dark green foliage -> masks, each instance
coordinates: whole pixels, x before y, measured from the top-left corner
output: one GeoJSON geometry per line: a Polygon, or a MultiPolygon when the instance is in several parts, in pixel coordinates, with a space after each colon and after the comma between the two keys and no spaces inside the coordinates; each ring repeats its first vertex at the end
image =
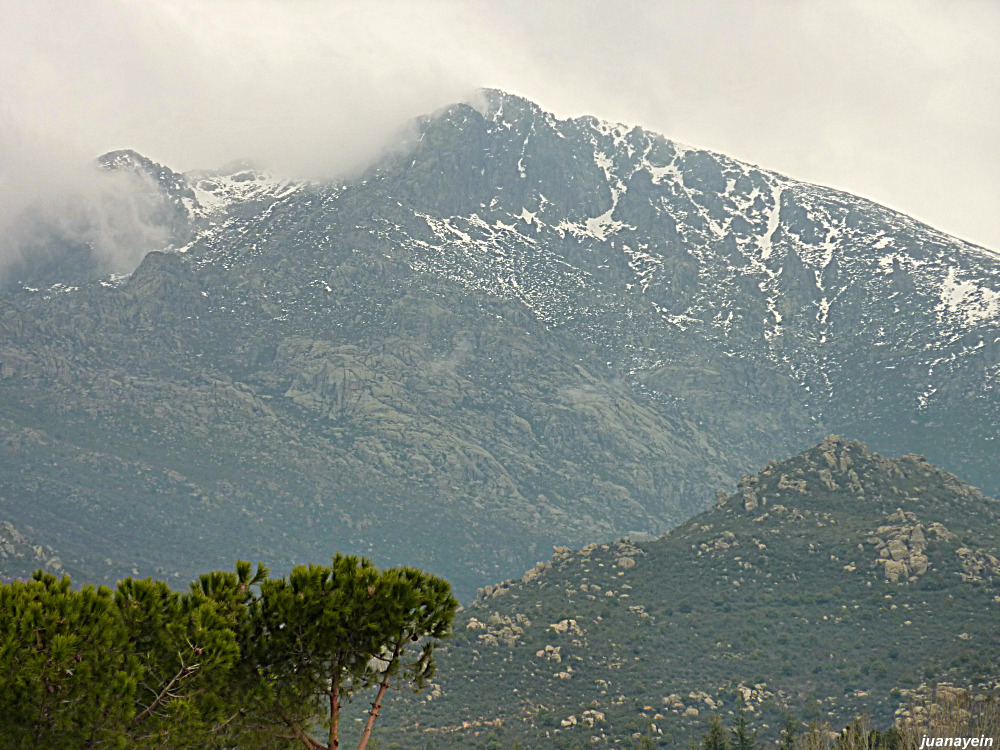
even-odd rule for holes
{"type": "Polygon", "coordinates": [[[134,716],[137,682],[143,671],[128,642],[128,633],[109,589],[87,586],[73,591],[69,578],[39,572],[29,581],[0,585],[0,747],[18,749],[95,746],[124,747],[121,726],[134,716]]]}
{"type": "Polygon", "coordinates": [[[721,719],[718,715],[714,714],[709,717],[709,726],[708,730],[703,736],[701,744],[701,750],[728,750],[728,745],[722,724],[721,719]]]}
{"type": "Polygon", "coordinates": [[[780,731],[779,736],[778,750],[795,750],[796,744],[797,727],[790,714],[785,716],[785,721],[780,731]]]}
{"type": "Polygon", "coordinates": [[[731,728],[731,739],[729,744],[730,750],[753,750],[757,747],[756,730],[751,730],[749,723],[744,699],[741,694],[735,722],[731,728]]]}
{"type": "Polygon", "coordinates": [[[433,650],[437,640],[448,635],[457,604],[446,581],[413,568],[376,569],[368,560],[338,555],[330,566],[297,567],[287,579],[268,580],[266,568],[238,561],[235,572],[216,571],[203,575],[182,594],[160,581],[124,579],[115,591],[87,586],[74,591],[69,578],[38,572],[32,580],[0,586],[0,747],[16,750],[56,748],[227,748],[335,747],[339,738],[337,720],[342,702],[368,687],[378,690],[357,746],[365,748],[389,685],[422,687],[434,671],[433,650]],[[318,719],[326,722],[322,744],[309,734],[318,719]]]}
{"type": "Polygon", "coordinates": [[[248,653],[256,670],[265,675],[272,691],[263,709],[298,735],[306,733],[310,719],[327,711],[327,743],[331,748],[339,734],[340,708],[358,692],[375,686],[378,691],[362,733],[359,747],[366,743],[390,680],[422,688],[434,670],[433,652],[436,640],[448,635],[458,605],[446,581],[413,568],[397,568],[379,572],[368,560],[337,554],[331,566],[297,566],[286,579],[266,581],[254,608],[257,643],[248,653]]]}
{"type": "Polygon", "coordinates": [[[239,712],[248,686],[240,678],[241,645],[251,636],[248,606],[253,597],[251,587],[265,580],[267,572],[261,565],[252,577],[250,564],[240,561],[235,573],[218,571],[202,575],[186,594],[175,593],[162,581],[125,579],[118,584],[116,603],[136,656],[145,669],[138,693],[132,738],[150,743],[169,739],[172,747],[203,747],[205,736],[239,712]]]}

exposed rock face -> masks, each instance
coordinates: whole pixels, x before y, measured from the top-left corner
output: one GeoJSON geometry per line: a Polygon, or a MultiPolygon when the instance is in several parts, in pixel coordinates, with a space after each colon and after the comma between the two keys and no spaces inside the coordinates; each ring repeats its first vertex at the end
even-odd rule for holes
{"type": "Polygon", "coordinates": [[[719,536],[713,540],[703,543],[699,546],[703,551],[716,550],[726,550],[730,548],[740,546],[734,533],[730,531],[726,530],[719,534],[719,536]]]}
{"type": "Polygon", "coordinates": [[[510,648],[516,645],[527,627],[531,627],[531,622],[524,614],[516,614],[512,617],[493,612],[487,619],[485,623],[474,618],[467,624],[466,629],[481,629],[485,631],[477,636],[483,647],[502,647],[510,648]]]}
{"type": "Polygon", "coordinates": [[[537,657],[546,659],[557,663],[561,662],[561,647],[549,644],[543,649],[536,652],[537,657]]]}
{"type": "Polygon", "coordinates": [[[525,572],[524,576],[522,577],[522,581],[526,583],[541,576],[547,568],[551,567],[551,562],[538,562],[535,567],[525,572]]]}
{"type": "Polygon", "coordinates": [[[566,634],[585,635],[575,619],[565,619],[557,623],[552,624],[549,626],[556,634],[566,634]]]}
{"type": "Polygon", "coordinates": [[[961,546],[956,552],[960,559],[963,570],[962,577],[964,581],[979,582],[992,577],[1000,578],[1000,560],[995,556],[981,549],[974,551],[961,546]]]}
{"type": "MultiPolygon", "coordinates": [[[[31,525],[40,502],[52,511],[39,533],[61,551],[64,565],[94,581],[176,565],[176,549],[185,548],[183,578],[249,555],[281,568],[340,549],[436,570],[454,580],[464,599],[486,583],[520,574],[553,544],[579,545],[638,531],[655,536],[711,504],[712,493],[773,456],[794,453],[833,429],[864,437],[885,451],[921,450],[995,492],[1000,486],[993,439],[1000,419],[1000,259],[860,198],[803,183],[634,128],[583,118],[562,121],[522,98],[489,91],[413,123],[414,141],[346,184],[287,182],[246,164],[184,176],[129,151],[107,155],[103,166],[149,190],[160,242],[127,277],[109,277],[92,263],[48,263],[9,278],[0,298],[0,440],[12,450],[0,464],[5,517],[19,529],[31,525]],[[95,549],[107,540],[123,551],[110,565],[95,549]],[[32,429],[43,443],[25,448],[32,429]],[[76,518],[71,529],[53,519],[76,518]]],[[[812,482],[860,491],[861,471],[830,443],[812,482]]],[[[780,488],[747,486],[733,502],[760,516],[780,488]]]]}
{"type": "Polygon", "coordinates": [[[800,492],[805,492],[806,486],[805,480],[790,480],[787,475],[782,474],[779,480],[778,487],[779,490],[794,490],[800,492]]]}
{"type": "Polygon", "coordinates": [[[561,721],[561,727],[574,727],[578,725],[591,728],[599,724],[604,723],[605,719],[604,713],[596,710],[589,709],[583,711],[578,720],[576,715],[571,715],[567,718],[561,721]]]}
{"type": "Polygon", "coordinates": [[[818,474],[821,481],[826,488],[831,491],[835,491],[839,489],[839,485],[833,480],[832,474],[830,469],[821,469],[818,474]]]}
{"type": "MultiPolygon", "coordinates": [[[[924,554],[927,544],[923,526],[917,522],[915,514],[898,509],[886,519],[898,524],[880,526],[868,537],[867,542],[875,547],[878,556],[874,563],[884,566],[884,574],[887,580],[894,581],[914,580],[928,571],[929,561],[924,554]]],[[[950,533],[940,523],[934,523],[932,532],[939,538],[946,538],[950,533]]]]}

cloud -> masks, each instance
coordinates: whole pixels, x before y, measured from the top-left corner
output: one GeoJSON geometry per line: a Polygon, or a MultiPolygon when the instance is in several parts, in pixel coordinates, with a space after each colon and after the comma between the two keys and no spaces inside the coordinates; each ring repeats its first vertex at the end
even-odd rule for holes
{"type": "Polygon", "coordinates": [[[353,4],[298,2],[151,0],[141,3],[123,0],[72,5],[45,0],[8,7],[0,21],[19,30],[0,53],[0,79],[11,106],[41,129],[95,149],[134,148],[177,169],[214,166],[237,158],[252,157],[289,172],[322,174],[355,168],[409,118],[468,94],[476,83],[463,77],[460,61],[434,59],[441,30],[407,3],[381,3],[382,15],[353,4]]]}
{"type": "MultiPolygon", "coordinates": [[[[133,148],[178,170],[207,168],[247,156],[287,174],[314,177],[349,174],[377,156],[407,119],[470,96],[478,86],[495,86],[526,96],[562,116],[589,114],[642,125],[677,140],[723,152],[791,175],[865,195],[969,239],[1000,248],[1000,220],[993,209],[1000,197],[996,170],[1000,91],[1000,5],[985,1],[905,0],[721,1],[713,3],[569,0],[474,3],[440,0],[426,2],[279,0],[99,0],[75,4],[36,0],[0,6],[0,89],[6,109],[0,118],[14,117],[36,147],[23,149],[35,160],[15,159],[18,169],[50,175],[66,152],[90,158],[113,148],[133,148]]],[[[0,143],[0,157],[6,161],[12,148],[0,143]]]]}
{"type": "Polygon", "coordinates": [[[170,235],[158,213],[162,213],[162,202],[151,180],[135,174],[111,173],[99,169],[91,157],[82,154],[70,144],[57,138],[40,139],[38,134],[22,126],[8,112],[0,115],[0,281],[28,281],[45,266],[65,261],[71,255],[106,273],[131,271],[148,251],[166,246],[170,235]]]}
{"type": "Polygon", "coordinates": [[[109,150],[132,148],[176,170],[215,167],[246,156],[288,176],[315,178],[345,176],[365,166],[414,117],[470,95],[476,85],[446,36],[456,22],[457,6],[442,5],[435,19],[452,18],[445,27],[407,3],[381,3],[379,14],[352,4],[300,2],[149,0],[142,3],[120,0],[74,4],[42,0],[4,5],[0,10],[0,89],[4,94],[0,109],[0,267],[19,262],[28,253],[39,253],[45,237],[92,245],[103,266],[129,271],[147,250],[162,243],[164,233],[150,221],[151,207],[144,187],[120,175],[99,174],[90,162],[109,150]]]}
{"type": "MultiPolygon", "coordinates": [[[[90,161],[63,164],[62,168],[49,174],[49,179],[44,185],[39,181],[24,183],[0,178],[0,205],[4,205],[4,214],[0,220],[0,283],[21,282],[30,285],[50,277],[54,264],[63,265],[72,261],[74,268],[105,274],[131,272],[149,251],[166,247],[172,239],[161,195],[152,180],[141,175],[103,172],[90,161]]],[[[38,179],[40,173],[30,172],[38,179]]]]}

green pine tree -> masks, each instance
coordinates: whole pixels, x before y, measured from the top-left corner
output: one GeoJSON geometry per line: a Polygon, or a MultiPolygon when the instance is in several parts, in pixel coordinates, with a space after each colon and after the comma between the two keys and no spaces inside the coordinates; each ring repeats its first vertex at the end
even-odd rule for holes
{"type": "Polygon", "coordinates": [[[366,750],[389,685],[422,688],[434,673],[434,645],[449,633],[458,605],[446,580],[406,566],[380,571],[364,558],[336,555],[331,566],[299,566],[286,578],[268,580],[266,568],[239,561],[234,572],[212,572],[201,576],[186,593],[175,592],[162,581],[123,579],[115,590],[86,586],[74,591],[69,578],[38,572],[31,581],[0,586],[0,747],[10,750],[83,747],[92,748],[255,749],[305,746],[309,750],[339,747],[339,714],[344,701],[366,690],[375,693],[357,747],[366,750]],[[319,720],[325,725],[322,741],[311,735],[319,720]]]}
{"type": "Polygon", "coordinates": [[[376,691],[357,746],[359,750],[366,748],[390,683],[423,687],[434,672],[433,652],[437,640],[448,635],[458,604],[447,581],[412,568],[402,567],[379,571],[367,559],[337,554],[331,566],[297,566],[286,579],[265,581],[254,607],[255,635],[248,652],[256,671],[271,688],[262,712],[285,726],[305,747],[315,750],[340,746],[340,712],[345,701],[364,690],[376,691]],[[309,734],[310,721],[318,715],[326,715],[326,729],[322,741],[309,734]]]}
{"type": "Polygon", "coordinates": [[[756,750],[757,743],[756,738],[756,730],[750,730],[744,698],[741,693],[736,719],[736,722],[731,729],[731,736],[730,746],[732,750],[756,750]]]}
{"type": "Polygon", "coordinates": [[[708,731],[702,736],[701,750],[727,750],[728,746],[720,717],[716,714],[712,714],[709,719],[709,726],[708,731]]]}
{"type": "Polygon", "coordinates": [[[203,575],[184,594],[173,591],[162,581],[125,579],[118,583],[116,602],[136,657],[143,666],[144,674],[136,698],[136,713],[128,727],[132,746],[159,746],[168,739],[172,748],[204,748],[207,737],[212,737],[238,717],[243,704],[248,700],[246,680],[240,681],[241,648],[240,638],[249,634],[249,603],[253,597],[251,588],[266,579],[267,570],[261,565],[252,576],[250,563],[239,561],[235,572],[214,571],[203,575]]]}
{"type": "Polygon", "coordinates": [[[779,739],[778,750],[795,750],[797,742],[797,736],[796,725],[790,714],[786,714],[784,723],[779,734],[779,739]]]}
{"type": "Polygon", "coordinates": [[[59,578],[39,570],[30,581],[0,586],[0,717],[0,746],[11,750],[64,747],[126,747],[125,727],[135,714],[134,698],[143,670],[131,652],[127,631],[122,624],[110,589],[87,586],[75,591],[68,576],[59,578]]]}

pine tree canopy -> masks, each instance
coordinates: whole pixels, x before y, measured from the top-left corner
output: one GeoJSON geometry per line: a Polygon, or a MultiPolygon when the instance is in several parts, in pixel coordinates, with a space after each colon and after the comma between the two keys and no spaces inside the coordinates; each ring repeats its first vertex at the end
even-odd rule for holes
{"type": "Polygon", "coordinates": [[[239,561],[234,572],[216,571],[202,575],[186,592],[176,592],[162,581],[123,579],[114,590],[86,586],[74,590],[70,580],[38,571],[31,580],[0,585],[0,746],[14,750],[76,747],[97,748],[338,748],[341,707],[354,696],[370,691],[373,697],[356,746],[365,749],[389,686],[422,688],[433,673],[436,641],[448,636],[458,604],[447,581],[412,568],[377,569],[367,559],[337,554],[330,566],[298,566],[286,578],[270,579],[266,568],[239,561]]]}

